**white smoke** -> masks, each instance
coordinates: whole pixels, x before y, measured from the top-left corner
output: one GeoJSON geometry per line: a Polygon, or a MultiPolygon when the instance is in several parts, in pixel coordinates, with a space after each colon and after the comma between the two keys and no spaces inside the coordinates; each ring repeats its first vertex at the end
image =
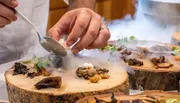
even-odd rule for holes
{"type": "MultiPolygon", "coordinates": [[[[135,36],[137,39],[142,40],[146,40],[162,42],[170,43],[172,38],[172,34],[176,31],[176,26],[172,25],[163,25],[158,23],[158,22],[151,20],[146,16],[142,13],[142,9],[140,3],[139,4],[137,7],[137,11],[133,20],[129,15],[125,16],[125,18],[118,20],[113,21],[112,23],[108,24],[108,28],[109,28],[111,33],[111,37],[110,40],[116,40],[119,38],[124,37],[135,36]]],[[[179,0],[157,0],[159,1],[168,2],[170,1],[179,2],[179,0]]],[[[170,8],[166,8],[165,10],[169,9],[170,10],[172,9],[170,8]]],[[[162,9],[164,9],[163,7],[162,9]]]]}

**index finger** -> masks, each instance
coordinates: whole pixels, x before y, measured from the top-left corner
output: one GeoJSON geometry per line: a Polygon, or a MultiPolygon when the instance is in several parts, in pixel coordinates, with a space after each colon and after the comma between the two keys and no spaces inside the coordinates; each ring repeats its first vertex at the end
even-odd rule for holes
{"type": "Polygon", "coordinates": [[[67,39],[67,45],[70,46],[75,43],[78,39],[80,37],[81,37],[86,30],[86,29],[88,26],[91,19],[91,16],[89,15],[86,14],[88,13],[80,13],[77,17],[76,22],[75,20],[75,24],[72,30],[67,39]]]}
{"type": "Polygon", "coordinates": [[[1,3],[9,7],[14,8],[18,6],[18,4],[17,0],[0,0],[0,4],[1,3]]]}

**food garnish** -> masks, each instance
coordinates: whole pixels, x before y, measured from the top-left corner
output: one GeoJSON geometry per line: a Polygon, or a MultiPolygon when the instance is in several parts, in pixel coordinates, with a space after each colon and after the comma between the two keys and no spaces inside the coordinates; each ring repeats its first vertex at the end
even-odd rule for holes
{"type": "Polygon", "coordinates": [[[124,59],[125,62],[128,63],[129,66],[143,66],[144,65],[142,61],[135,59],[124,59]]]}
{"type": "Polygon", "coordinates": [[[31,78],[31,79],[35,77],[36,75],[36,73],[34,72],[29,72],[28,74],[27,72],[27,77],[31,78]]]}
{"type": "Polygon", "coordinates": [[[158,58],[155,57],[151,59],[152,63],[158,67],[156,68],[169,68],[173,66],[173,64],[169,63],[165,58],[165,56],[161,56],[158,58]]]}
{"type": "Polygon", "coordinates": [[[23,74],[23,75],[27,74],[29,69],[28,69],[26,65],[20,64],[22,63],[17,62],[16,64],[15,62],[13,73],[13,75],[23,74]]]}
{"type": "Polygon", "coordinates": [[[61,86],[62,80],[61,82],[61,77],[47,77],[49,78],[45,78],[40,81],[33,86],[37,87],[35,88],[39,90],[41,89],[48,88],[60,88],[61,86]]]}
{"type": "Polygon", "coordinates": [[[173,50],[173,54],[176,55],[180,55],[180,47],[173,47],[172,50],[173,50]]]}
{"type": "Polygon", "coordinates": [[[88,63],[84,63],[83,66],[78,68],[76,72],[76,75],[81,78],[83,78],[87,80],[90,80],[90,82],[94,83],[98,83],[97,82],[102,79],[107,79],[111,76],[107,73],[110,71],[104,68],[94,67],[92,64],[88,63]]]}

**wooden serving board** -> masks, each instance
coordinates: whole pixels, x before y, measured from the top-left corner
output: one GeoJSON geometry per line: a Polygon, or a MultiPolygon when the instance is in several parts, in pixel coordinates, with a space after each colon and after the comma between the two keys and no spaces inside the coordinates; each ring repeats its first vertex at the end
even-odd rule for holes
{"type": "MultiPolygon", "coordinates": [[[[180,65],[176,65],[173,63],[175,65],[169,68],[159,68],[157,69],[156,67],[150,60],[146,59],[139,59],[137,60],[143,61],[144,66],[130,66],[126,63],[124,61],[124,63],[130,71],[134,71],[129,73],[130,80],[130,84],[133,90],[134,89],[152,90],[162,90],[166,91],[173,90],[179,90],[180,72],[180,65]]],[[[171,48],[175,47],[179,47],[176,45],[166,44],[171,48]]],[[[108,44],[115,44],[116,41],[112,41],[108,44]]]]}
{"type": "MultiPolygon", "coordinates": [[[[12,76],[14,67],[10,68],[5,74],[5,77],[7,85],[7,89],[10,103],[73,103],[81,98],[85,97],[86,96],[96,95],[114,92],[122,92],[126,94],[130,93],[129,92],[129,86],[128,75],[124,69],[119,69],[119,71],[111,69],[109,73],[110,74],[110,78],[105,80],[101,80],[97,83],[91,83],[87,80],[82,79],[77,77],[75,73],[77,69],[72,69],[67,71],[58,73],[55,73],[51,76],[61,76],[62,78],[62,84],[61,88],[58,89],[52,88],[43,89],[39,90],[35,89],[34,85],[45,77],[43,76],[38,76],[32,79],[28,78],[27,79],[25,75],[20,75],[12,76]]],[[[29,66],[30,69],[33,69],[33,67],[29,66]]]]}
{"type": "MultiPolygon", "coordinates": [[[[121,93],[117,93],[115,94],[115,98],[118,100],[123,100],[121,101],[125,100],[132,101],[130,100],[145,99],[143,100],[147,99],[144,97],[148,96],[151,97],[155,97],[157,99],[164,98],[166,99],[171,98],[178,99],[176,100],[180,101],[180,94],[178,93],[169,92],[157,91],[145,91],[144,93],[137,95],[133,95],[131,96],[125,95],[121,93]]],[[[111,98],[112,94],[107,94],[103,95],[98,95],[94,96],[86,97],[76,102],[77,103],[96,103],[96,101],[94,97],[95,97],[102,100],[107,101],[107,103],[109,103],[110,100],[111,102],[111,98]]],[[[151,102],[144,102],[147,103],[153,103],[151,102]]],[[[117,102],[120,103],[122,102],[117,102]]]]}

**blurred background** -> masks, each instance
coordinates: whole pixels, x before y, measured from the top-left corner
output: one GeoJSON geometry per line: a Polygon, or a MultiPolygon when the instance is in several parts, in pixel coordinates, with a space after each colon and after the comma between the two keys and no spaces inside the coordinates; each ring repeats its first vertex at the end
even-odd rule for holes
{"type": "MultiPolygon", "coordinates": [[[[96,12],[98,13],[105,18],[105,20],[109,21],[110,20],[120,19],[124,17],[127,14],[131,14],[133,17],[133,15],[135,12],[134,1],[136,0],[97,0],[96,8],[96,12]]],[[[49,15],[48,28],[52,27],[59,19],[67,10],[68,9],[68,5],[62,0],[50,0],[50,11],[49,15]]]]}
{"type": "MultiPolygon", "coordinates": [[[[158,41],[170,43],[172,40],[172,35],[175,33],[180,31],[180,0],[97,0],[96,6],[96,10],[95,11],[103,17],[106,21],[106,22],[111,34],[111,36],[110,40],[117,40],[118,38],[125,37],[134,36],[140,40],[145,40],[158,41]]],[[[50,8],[48,26],[47,30],[55,24],[68,9],[68,5],[63,2],[65,1],[61,0],[50,0],[50,8]]]]}

